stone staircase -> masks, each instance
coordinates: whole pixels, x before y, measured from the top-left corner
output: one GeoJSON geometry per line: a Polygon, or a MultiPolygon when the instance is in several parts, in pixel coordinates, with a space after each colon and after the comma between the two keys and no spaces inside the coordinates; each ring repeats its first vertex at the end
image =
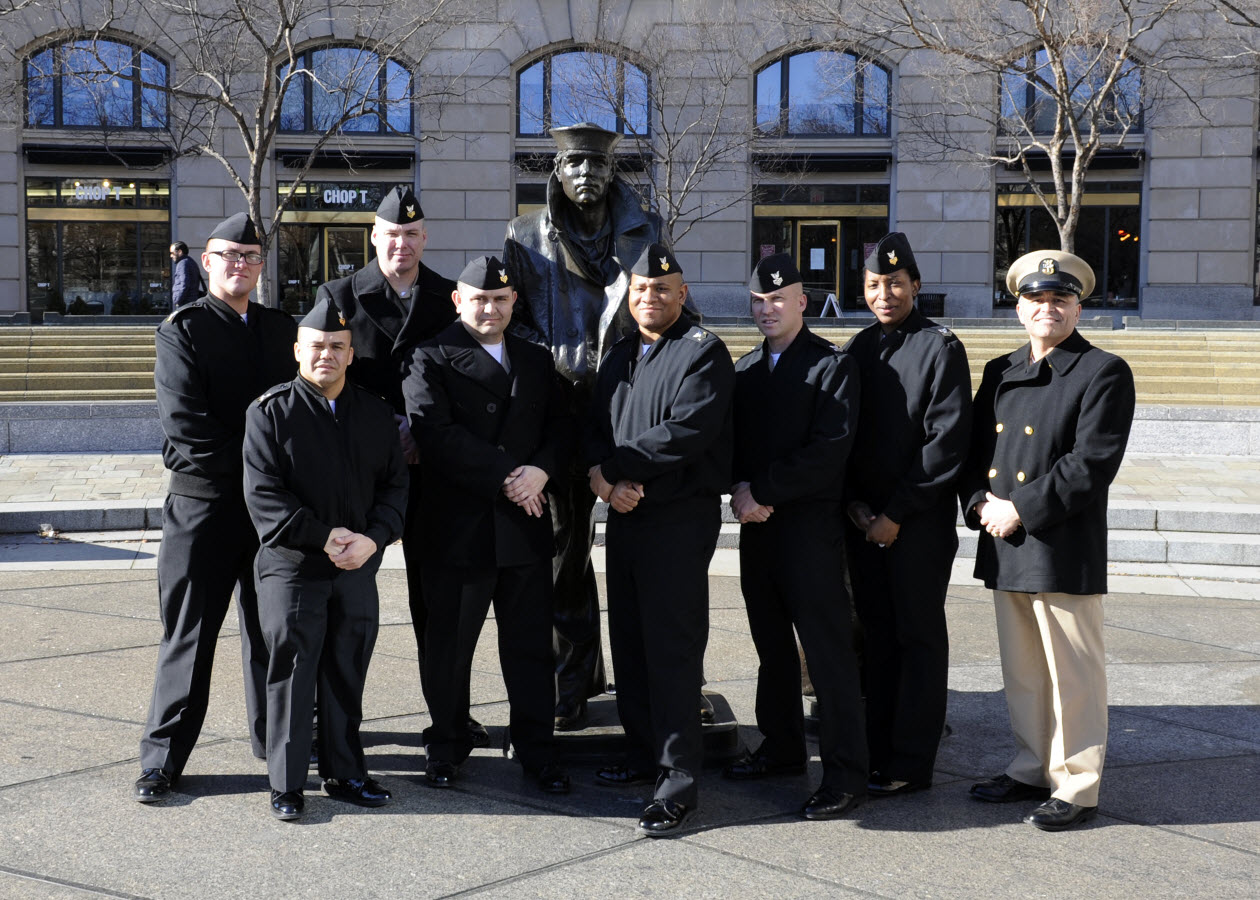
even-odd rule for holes
{"type": "Polygon", "coordinates": [[[154,326],[137,326],[91,326],[87,327],[19,326],[0,328],[0,402],[56,401],[154,400],[153,370],[155,361],[154,326]]]}
{"type": "MultiPolygon", "coordinates": [[[[153,400],[154,347],[153,325],[77,327],[35,326],[0,328],[0,401],[52,401],[153,400]]],[[[1123,356],[1135,370],[1139,405],[1260,407],[1260,351],[1254,346],[1260,331],[1208,329],[1193,331],[1116,330],[1089,328],[1082,331],[1095,344],[1123,356]]],[[[967,348],[975,387],[985,362],[1019,347],[1025,339],[1022,329],[1015,327],[961,327],[954,329],[967,348]]],[[[712,329],[723,338],[735,359],[751,350],[761,338],[752,325],[717,325],[712,329]]],[[[815,332],[841,346],[860,329],[856,326],[815,326],[815,332]]]]}
{"type": "MultiPolygon", "coordinates": [[[[1157,331],[1085,328],[1081,331],[1093,344],[1124,357],[1134,371],[1138,405],[1260,407],[1260,349],[1255,345],[1260,332],[1248,330],[1157,331]]],[[[972,373],[973,389],[978,386],[983,367],[989,360],[1017,349],[1028,340],[1022,328],[1016,327],[960,327],[953,329],[965,345],[972,373]]],[[[761,339],[753,326],[713,326],[712,330],[724,339],[735,359],[752,349],[761,339]]],[[[815,333],[841,346],[857,333],[859,327],[811,326],[815,333]]]]}

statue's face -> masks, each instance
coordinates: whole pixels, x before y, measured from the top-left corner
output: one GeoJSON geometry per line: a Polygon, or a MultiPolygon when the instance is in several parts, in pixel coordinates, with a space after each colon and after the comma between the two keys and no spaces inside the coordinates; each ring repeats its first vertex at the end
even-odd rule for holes
{"type": "Polygon", "coordinates": [[[613,176],[612,159],[606,154],[587,151],[568,151],[560,156],[555,170],[567,198],[580,208],[590,208],[604,201],[613,176]]]}

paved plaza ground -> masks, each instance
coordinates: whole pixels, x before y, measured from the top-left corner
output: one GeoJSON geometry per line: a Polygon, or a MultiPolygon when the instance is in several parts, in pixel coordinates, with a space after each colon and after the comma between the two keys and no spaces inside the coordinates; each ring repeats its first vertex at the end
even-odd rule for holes
{"type": "MultiPolygon", "coordinates": [[[[701,808],[678,838],[653,840],[635,833],[643,790],[599,788],[591,764],[573,764],[574,793],[545,797],[496,751],[477,751],[456,789],[438,792],[422,784],[421,730],[427,724],[401,570],[382,571],[382,629],[368,680],[364,732],[370,767],[396,795],[392,806],[361,810],[323,798],[315,778],[307,784],[307,816],[298,823],[277,823],[269,813],[265,765],[252,757],[245,735],[238,642],[234,627],[224,628],[207,724],[177,793],[165,804],[144,807],[130,798],[159,635],[152,544],[61,543],[11,535],[0,547],[0,559],[13,564],[0,583],[0,898],[452,897],[661,898],[929,897],[1252,898],[1260,895],[1260,603],[1254,586],[1237,585],[1220,598],[1182,590],[1174,578],[1133,580],[1106,601],[1111,716],[1109,752],[1098,819],[1079,830],[1047,835],[1020,823],[1026,805],[990,806],[966,798],[972,781],[1000,771],[1013,751],[1002,694],[995,628],[988,592],[968,582],[952,586],[948,606],[952,644],[949,721],[953,732],[941,745],[933,790],[868,803],[847,820],[813,824],[794,814],[820,775],[816,757],[807,776],[736,785],[707,770],[701,782],[701,808]]],[[[755,657],[736,577],[711,577],[711,633],[705,672],[736,713],[745,743],[754,743],[755,657]]],[[[508,713],[489,620],[479,648],[472,683],[474,712],[498,738],[508,713]]]]}

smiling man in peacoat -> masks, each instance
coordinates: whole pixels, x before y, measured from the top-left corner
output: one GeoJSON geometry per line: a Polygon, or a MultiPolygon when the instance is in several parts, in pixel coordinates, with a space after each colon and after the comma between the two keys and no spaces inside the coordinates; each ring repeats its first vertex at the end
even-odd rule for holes
{"type": "Polygon", "coordinates": [[[1091,345],[1075,328],[1081,313],[1080,298],[1090,295],[1094,273],[1080,257],[1060,251],[1035,251],[1015,261],[1008,272],[1007,286],[1018,298],[1017,312],[1031,340],[1014,353],[988,362],[975,400],[972,451],[959,489],[967,526],[980,531],[975,573],[994,593],[1004,688],[1018,752],[1004,773],[972,786],[971,797],[988,802],[1045,801],[1023,819],[1041,830],[1063,830],[1095,816],[1108,732],[1102,597],[1107,590],[1107,493],[1122,461],[1134,413],[1136,388],[1126,362],[1091,345]]]}
{"type": "Polygon", "coordinates": [[[547,793],[566,793],[570,783],[553,760],[554,662],[551,633],[553,540],[550,519],[546,514],[544,488],[567,464],[574,431],[566,391],[545,348],[504,333],[516,298],[506,268],[495,257],[481,257],[464,268],[454,299],[461,318],[416,350],[404,388],[412,429],[419,444],[423,482],[424,589],[430,616],[424,651],[424,688],[433,724],[425,733],[428,784],[449,787],[472,747],[467,731],[471,661],[490,603],[494,604],[501,663],[509,698],[511,738],[523,767],[547,793]]]}

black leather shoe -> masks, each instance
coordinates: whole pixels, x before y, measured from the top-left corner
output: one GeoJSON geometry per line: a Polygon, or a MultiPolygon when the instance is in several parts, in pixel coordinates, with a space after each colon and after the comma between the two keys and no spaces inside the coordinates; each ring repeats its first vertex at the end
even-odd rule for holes
{"type": "Polygon", "coordinates": [[[548,763],[536,772],[534,776],[539,787],[544,793],[553,794],[568,794],[571,789],[570,777],[558,764],[548,763]]]}
{"type": "Polygon", "coordinates": [[[324,791],[329,797],[365,807],[377,807],[385,805],[392,800],[392,793],[370,777],[362,779],[326,779],[323,784],[324,791]]]}
{"type": "Polygon", "coordinates": [[[467,732],[473,748],[485,748],[490,746],[490,736],[485,726],[473,718],[469,717],[467,721],[467,732]]]}
{"type": "Polygon", "coordinates": [[[587,702],[584,698],[574,707],[557,707],[554,722],[554,729],[561,732],[576,731],[585,727],[587,720],[587,702]]]}
{"type": "Polygon", "coordinates": [[[712,724],[715,719],[715,711],[712,703],[708,696],[702,692],[700,695],[700,705],[699,709],[700,715],[701,724],[712,724]]]}
{"type": "Polygon", "coordinates": [[[1070,828],[1094,818],[1097,812],[1097,806],[1085,807],[1058,798],[1051,798],[1039,806],[1023,819],[1024,822],[1044,831],[1058,831],[1070,828]]]}
{"type": "Polygon", "coordinates": [[[883,797],[894,796],[912,793],[930,788],[932,784],[931,780],[919,781],[908,781],[892,779],[873,772],[867,786],[868,794],[873,797],[883,797]]]}
{"type": "Polygon", "coordinates": [[[1021,782],[1006,774],[1002,774],[975,784],[969,789],[969,796],[977,800],[993,803],[1006,803],[1035,800],[1044,801],[1050,797],[1050,789],[1021,782]]]}
{"type": "Polygon", "coordinates": [[[810,820],[830,820],[840,818],[861,805],[865,798],[848,793],[836,792],[826,788],[821,788],[812,795],[801,809],[800,813],[803,818],[810,820]]]}
{"type": "Polygon", "coordinates": [[[425,775],[425,781],[429,786],[437,788],[448,788],[454,785],[458,770],[456,764],[440,761],[430,760],[426,766],[425,775]]]}
{"type": "Polygon", "coordinates": [[[758,752],[746,754],[738,760],[723,769],[723,777],[732,780],[753,780],[776,776],[802,775],[807,771],[806,763],[797,763],[793,764],[777,762],[758,752]]]}
{"type": "Polygon", "coordinates": [[[175,779],[166,772],[160,768],[149,768],[143,770],[140,778],[135,782],[133,797],[138,801],[144,803],[152,803],[166,799],[169,795],[175,779]]]}
{"type": "Polygon", "coordinates": [[[273,816],[282,821],[290,821],[298,819],[304,814],[304,798],[301,791],[294,791],[280,792],[272,789],[270,802],[273,816]]]}
{"type": "Polygon", "coordinates": [[[650,784],[655,784],[657,780],[657,772],[636,769],[627,765],[616,764],[606,766],[597,770],[595,777],[597,782],[604,785],[617,787],[650,784]]]}
{"type": "Polygon", "coordinates": [[[640,831],[650,836],[663,836],[679,828],[691,811],[685,805],[666,799],[655,799],[643,809],[638,825],[640,831]]]}

